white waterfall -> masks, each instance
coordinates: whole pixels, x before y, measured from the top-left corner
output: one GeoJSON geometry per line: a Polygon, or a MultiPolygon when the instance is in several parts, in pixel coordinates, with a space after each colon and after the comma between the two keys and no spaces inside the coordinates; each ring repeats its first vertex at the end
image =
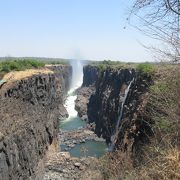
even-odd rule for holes
{"type": "Polygon", "coordinates": [[[76,60],[72,60],[71,62],[72,70],[72,79],[70,89],[68,92],[68,94],[67,98],[65,102],[65,108],[66,108],[69,115],[69,117],[65,120],[67,121],[72,119],[72,118],[77,116],[77,111],[75,109],[75,101],[77,97],[76,93],[75,95],[75,90],[81,86],[83,81],[83,67],[80,62],[81,61],[76,60]]]}
{"type": "Polygon", "coordinates": [[[111,145],[110,143],[109,151],[112,151],[113,150],[118,137],[119,131],[119,126],[122,119],[123,113],[124,105],[126,101],[128,93],[132,83],[134,80],[134,78],[133,78],[126,89],[125,88],[125,92],[121,106],[121,107],[119,115],[115,129],[114,133],[111,137],[111,145]]]}

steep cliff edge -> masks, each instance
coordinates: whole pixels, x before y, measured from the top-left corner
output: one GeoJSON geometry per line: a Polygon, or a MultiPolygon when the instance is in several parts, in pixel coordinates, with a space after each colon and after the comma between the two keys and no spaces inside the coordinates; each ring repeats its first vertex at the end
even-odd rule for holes
{"type": "MultiPolygon", "coordinates": [[[[107,162],[104,167],[105,179],[179,179],[180,175],[179,162],[180,153],[179,148],[179,118],[179,102],[180,72],[179,65],[165,64],[150,64],[144,63],[136,66],[136,70],[134,80],[131,84],[127,98],[124,105],[122,118],[117,132],[118,136],[115,147],[119,146],[119,149],[108,154],[103,161],[107,162]]],[[[106,120],[101,113],[101,116],[94,116],[100,118],[96,121],[101,121],[102,124],[109,121],[107,120],[111,118],[107,115],[108,119],[106,120]]],[[[100,93],[106,91],[101,86],[98,86],[100,94],[104,97],[103,93],[100,93]]],[[[106,132],[102,128],[102,132],[97,132],[106,136],[106,132]]],[[[106,105],[102,104],[101,106],[105,109],[109,109],[106,105]]],[[[94,110],[93,112],[95,113],[94,103],[92,102],[91,106],[94,110]]],[[[109,108],[113,107],[109,104],[109,108]]],[[[97,112],[100,108],[96,108],[97,112]]],[[[92,99],[96,102],[95,98],[92,99]]],[[[121,107],[122,103],[118,106],[121,107]]],[[[114,138],[109,138],[110,140],[114,138]]]]}
{"type": "Polygon", "coordinates": [[[65,108],[63,106],[64,96],[67,90],[72,71],[71,67],[67,66],[50,66],[45,69],[33,70],[29,70],[21,72],[16,72],[6,75],[6,78],[11,75],[11,79],[0,90],[0,179],[6,180],[13,179],[13,180],[20,179],[40,179],[38,172],[42,161],[48,149],[56,150],[58,147],[58,130],[59,126],[58,122],[58,118],[66,114],[65,108]]]}
{"type": "Polygon", "coordinates": [[[83,67],[83,82],[82,87],[77,90],[77,97],[76,101],[75,108],[78,112],[78,114],[81,118],[82,119],[87,121],[87,105],[89,101],[90,96],[95,92],[95,84],[99,74],[98,67],[95,67],[95,65],[92,69],[92,66],[88,65],[87,65],[83,67]]]}
{"type": "MultiPolygon", "coordinates": [[[[85,110],[87,114],[87,118],[90,123],[95,123],[95,133],[99,136],[105,138],[108,144],[112,143],[112,135],[116,133],[117,135],[117,139],[115,143],[116,148],[118,146],[126,150],[129,146],[132,151],[132,146],[136,144],[141,141],[147,140],[146,137],[152,133],[152,132],[148,124],[148,119],[143,113],[143,107],[145,109],[148,98],[148,88],[152,81],[149,75],[137,72],[135,69],[131,68],[120,67],[116,68],[110,66],[103,69],[93,65],[91,66],[86,66],[84,69],[84,79],[83,85],[80,92],[82,92],[82,89],[90,87],[95,89],[86,96],[86,100],[84,104],[86,105],[85,110]],[[126,89],[127,89],[131,82],[131,85],[125,101],[123,106],[122,115],[118,128],[118,132],[114,132],[116,131],[117,122],[119,118],[126,89]],[[89,76],[91,78],[88,80],[89,76]]],[[[82,105],[78,105],[82,109],[84,109],[82,105]]],[[[83,97],[83,92],[79,94],[83,97]]],[[[87,93],[87,89],[85,92],[87,93]]],[[[82,110],[79,111],[82,112],[82,110]]]]}

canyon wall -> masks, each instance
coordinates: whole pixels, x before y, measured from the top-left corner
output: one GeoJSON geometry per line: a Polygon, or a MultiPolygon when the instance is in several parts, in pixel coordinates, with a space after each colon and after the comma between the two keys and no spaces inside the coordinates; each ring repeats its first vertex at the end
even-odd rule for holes
{"type": "Polygon", "coordinates": [[[75,108],[78,112],[78,114],[80,117],[82,119],[87,121],[87,105],[89,101],[90,96],[95,92],[95,84],[99,74],[98,67],[95,67],[94,65],[93,69],[91,65],[87,65],[83,67],[83,82],[82,87],[77,90],[77,97],[76,101],[75,108]]]}
{"type": "Polygon", "coordinates": [[[86,87],[90,86],[95,85],[96,82],[98,78],[99,72],[99,71],[98,67],[94,66],[93,65],[93,69],[91,65],[87,65],[83,67],[83,82],[82,87],[86,87]]]}
{"type": "Polygon", "coordinates": [[[0,180],[12,180],[41,179],[42,171],[40,173],[43,162],[45,156],[48,151],[52,150],[56,151],[59,147],[58,142],[58,135],[59,125],[58,121],[60,117],[66,115],[66,109],[63,107],[64,97],[68,89],[70,78],[72,74],[72,70],[70,66],[49,66],[45,68],[37,70],[30,70],[19,72],[14,72],[6,75],[4,78],[9,79],[7,83],[3,85],[0,91],[0,180]]]}
{"type": "Polygon", "coordinates": [[[121,107],[125,93],[125,91],[130,83],[132,81],[123,109],[122,118],[119,125],[117,134],[118,136],[116,141],[115,146],[124,149],[130,148],[132,150],[134,145],[140,142],[147,140],[147,136],[151,134],[152,132],[148,123],[149,121],[147,116],[143,113],[147,103],[148,103],[148,88],[152,81],[150,76],[146,74],[138,73],[134,68],[116,67],[107,67],[103,69],[93,65],[91,66],[84,66],[84,80],[83,85],[81,89],[88,88],[88,85],[90,88],[94,87],[94,91],[88,97],[86,110],[88,122],[91,123],[95,123],[95,133],[99,136],[101,136],[106,139],[106,141],[109,145],[111,142],[111,137],[115,132],[117,122],[120,115],[121,107]]]}

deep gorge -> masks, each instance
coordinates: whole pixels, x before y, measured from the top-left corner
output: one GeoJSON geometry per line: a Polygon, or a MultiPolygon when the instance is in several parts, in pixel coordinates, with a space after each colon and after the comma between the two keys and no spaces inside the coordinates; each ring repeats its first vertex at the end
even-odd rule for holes
{"type": "MultiPolygon", "coordinates": [[[[78,110],[81,117],[86,119],[90,123],[95,123],[95,133],[100,137],[106,139],[107,144],[111,144],[111,137],[115,132],[116,126],[121,109],[122,99],[129,84],[133,81],[131,85],[124,105],[122,118],[118,130],[118,136],[116,146],[120,148],[125,149],[129,146],[133,146],[141,141],[142,142],[147,140],[146,137],[152,134],[152,132],[148,124],[148,118],[144,113],[143,115],[143,110],[148,102],[148,89],[152,82],[151,76],[138,72],[132,68],[116,68],[108,67],[103,70],[95,66],[89,66],[84,66],[84,76],[82,88],[80,90],[78,100],[76,107],[78,110]],[[83,104],[87,104],[87,106],[83,106],[83,104]],[[81,100],[84,100],[82,105],[81,100]]],[[[130,148],[132,151],[132,147],[130,148]]]]}
{"type": "MultiPolygon", "coordinates": [[[[67,112],[64,106],[65,97],[69,88],[72,77],[72,66],[48,66],[46,70],[38,70],[29,75],[24,75],[23,79],[19,79],[18,72],[14,79],[3,86],[0,92],[0,117],[1,121],[0,136],[0,179],[6,180],[11,179],[42,179],[43,171],[43,160],[47,153],[57,152],[59,147],[59,121],[67,116],[67,112]]],[[[122,99],[129,84],[132,82],[123,108],[123,112],[117,133],[117,140],[115,143],[115,148],[132,151],[135,146],[139,143],[147,140],[146,136],[152,134],[148,124],[148,118],[143,114],[143,110],[148,102],[148,88],[152,81],[149,75],[139,73],[134,68],[115,68],[109,67],[102,69],[97,66],[88,65],[83,67],[83,80],[82,87],[77,90],[76,110],[81,118],[89,123],[89,128],[93,130],[98,136],[104,138],[107,144],[111,145],[111,137],[114,133],[119,116],[122,99]]]]}

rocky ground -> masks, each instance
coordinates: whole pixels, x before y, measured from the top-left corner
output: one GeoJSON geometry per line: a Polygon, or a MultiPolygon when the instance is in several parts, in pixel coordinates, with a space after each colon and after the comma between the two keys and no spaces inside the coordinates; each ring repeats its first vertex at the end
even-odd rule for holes
{"type": "Polygon", "coordinates": [[[82,128],[76,129],[69,131],[61,130],[59,134],[60,141],[61,145],[65,145],[66,147],[64,150],[67,152],[60,152],[50,153],[47,157],[45,163],[45,170],[44,179],[42,180],[102,180],[103,176],[100,170],[99,160],[97,158],[93,157],[87,157],[79,158],[70,156],[70,153],[66,151],[68,151],[72,148],[77,144],[85,143],[88,140],[100,141],[104,141],[104,139],[100,138],[98,138],[96,134],[91,130],[94,129],[94,124],[88,124],[87,126],[82,128]]]}
{"type": "Polygon", "coordinates": [[[79,158],[71,157],[69,153],[70,152],[58,152],[60,153],[55,153],[50,155],[47,159],[46,162],[44,179],[43,180],[88,180],[102,180],[103,178],[103,176],[100,170],[97,170],[101,168],[97,168],[99,163],[98,164],[98,159],[94,158],[95,157],[79,158]]]}
{"type": "MultiPolygon", "coordinates": [[[[99,164],[98,159],[94,157],[82,157],[84,158],[71,157],[69,152],[57,152],[55,153],[50,153],[47,158],[45,162],[45,172],[44,179],[42,180],[77,180],[75,179],[82,180],[99,180],[103,179],[103,176],[100,170],[100,166],[98,169],[99,164]]],[[[65,131],[61,130],[59,135],[61,144],[68,146],[64,149],[67,151],[74,147],[76,144],[85,143],[86,141],[87,140],[104,141],[102,138],[98,138],[94,133],[93,131],[89,129],[89,125],[87,127],[69,131],[65,131]]]]}

